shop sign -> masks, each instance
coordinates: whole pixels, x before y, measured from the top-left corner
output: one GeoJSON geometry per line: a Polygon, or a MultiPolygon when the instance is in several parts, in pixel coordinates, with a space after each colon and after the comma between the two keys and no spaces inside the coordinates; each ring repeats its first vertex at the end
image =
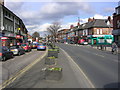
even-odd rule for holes
{"type": "Polygon", "coordinates": [[[104,35],[93,35],[93,37],[104,37],[104,35]]]}
{"type": "Polygon", "coordinates": [[[71,39],[71,37],[68,37],[68,39],[71,39]]]}
{"type": "Polygon", "coordinates": [[[22,37],[20,35],[16,35],[16,38],[19,39],[22,37]]]}

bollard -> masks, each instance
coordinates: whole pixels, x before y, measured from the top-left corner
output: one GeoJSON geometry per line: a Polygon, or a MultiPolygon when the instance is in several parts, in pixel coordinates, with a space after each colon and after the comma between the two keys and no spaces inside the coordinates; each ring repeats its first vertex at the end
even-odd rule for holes
{"type": "Polygon", "coordinates": [[[54,65],[55,63],[55,59],[57,58],[53,57],[47,57],[45,60],[45,64],[50,65],[54,65]]]}
{"type": "Polygon", "coordinates": [[[56,49],[48,49],[48,57],[52,57],[55,56],[53,57],[58,58],[58,50],[56,49]]]}
{"type": "Polygon", "coordinates": [[[47,68],[45,71],[45,79],[48,80],[53,80],[57,81],[61,80],[62,76],[62,68],[56,67],[52,68],[47,68]]]}

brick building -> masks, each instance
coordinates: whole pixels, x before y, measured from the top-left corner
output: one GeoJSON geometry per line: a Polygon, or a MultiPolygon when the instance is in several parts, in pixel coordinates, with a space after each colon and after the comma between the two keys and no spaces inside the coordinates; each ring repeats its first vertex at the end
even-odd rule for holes
{"type": "Polygon", "coordinates": [[[115,8],[115,13],[113,15],[113,30],[112,34],[114,35],[115,41],[118,45],[120,48],[120,1],[118,4],[118,7],[115,8]]]}

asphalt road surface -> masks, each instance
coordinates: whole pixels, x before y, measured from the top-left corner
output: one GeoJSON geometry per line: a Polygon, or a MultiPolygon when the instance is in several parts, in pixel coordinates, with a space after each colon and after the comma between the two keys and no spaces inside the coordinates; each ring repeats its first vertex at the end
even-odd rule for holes
{"type": "Polygon", "coordinates": [[[83,71],[85,74],[89,79],[93,85],[97,88],[103,88],[118,87],[118,66],[119,62],[118,60],[118,56],[116,55],[111,54],[111,52],[106,51],[102,51],[95,49],[92,48],[87,46],[80,46],[61,44],[57,44],[59,47],[66,51],[69,55],[77,64],[83,71]]]}
{"type": "Polygon", "coordinates": [[[13,57],[15,58],[9,59],[7,61],[1,62],[0,63],[2,70],[1,68],[2,72],[0,72],[1,74],[1,78],[2,80],[0,81],[4,82],[4,81],[9,79],[9,78],[13,76],[19,71],[31,63],[39,57],[43,55],[45,52],[46,51],[38,51],[35,49],[30,52],[26,52],[24,55],[18,56],[13,57]]]}
{"type": "Polygon", "coordinates": [[[6,88],[89,88],[93,87],[98,88],[110,88],[118,87],[116,83],[118,83],[118,59],[117,55],[114,55],[109,52],[105,51],[102,51],[85,46],[78,46],[62,44],[57,44],[61,49],[57,60],[57,64],[54,66],[62,67],[63,69],[62,74],[62,78],[58,81],[50,80],[46,80],[45,77],[44,69],[48,67],[44,62],[45,62],[44,59],[39,62],[36,64],[29,70],[23,75],[15,80],[15,81],[9,84],[6,88]],[[82,69],[82,74],[81,72],[82,69]]]}
{"type": "MultiPolygon", "coordinates": [[[[8,86],[5,88],[80,88],[82,87],[79,81],[81,80],[83,80],[78,77],[75,76],[79,75],[79,72],[77,72],[73,70],[75,69],[72,65],[71,67],[69,60],[68,62],[68,58],[65,54],[64,56],[64,52],[60,50],[60,52],[58,58],[57,60],[56,58],[56,64],[51,66],[60,67],[63,69],[61,79],[59,80],[55,80],[53,75],[53,77],[52,77],[53,79],[45,79],[45,74],[43,70],[45,70],[43,69],[49,67],[49,66],[45,64],[45,59],[42,60],[35,65],[28,71],[23,75],[8,86]],[[76,72],[76,74],[74,73],[76,72]]],[[[88,84],[84,84],[85,86],[88,84]]],[[[56,75],[55,77],[57,77],[56,75]]],[[[83,81],[82,83],[84,83],[83,81]]]]}

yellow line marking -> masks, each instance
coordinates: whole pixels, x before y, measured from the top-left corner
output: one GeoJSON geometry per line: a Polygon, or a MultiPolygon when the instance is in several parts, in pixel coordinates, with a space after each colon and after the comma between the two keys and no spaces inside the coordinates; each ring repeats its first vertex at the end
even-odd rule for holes
{"type": "Polygon", "coordinates": [[[31,68],[37,63],[43,59],[47,54],[48,50],[48,47],[45,53],[41,58],[41,56],[38,58],[33,62],[21,70],[12,77],[4,82],[0,85],[0,89],[3,89],[4,88],[14,81],[19,77],[22,75],[31,68]]]}
{"type": "Polygon", "coordinates": [[[63,49],[59,48],[69,57],[67,58],[71,58],[69,59],[76,65],[74,66],[78,66],[77,67],[86,79],[88,81],[92,88],[96,88],[95,87],[89,79],[85,74],[81,68],[79,68],[81,67],[77,65],[79,64],[76,64],[74,60],[69,56],[67,52],[66,53],[63,49]]]}

